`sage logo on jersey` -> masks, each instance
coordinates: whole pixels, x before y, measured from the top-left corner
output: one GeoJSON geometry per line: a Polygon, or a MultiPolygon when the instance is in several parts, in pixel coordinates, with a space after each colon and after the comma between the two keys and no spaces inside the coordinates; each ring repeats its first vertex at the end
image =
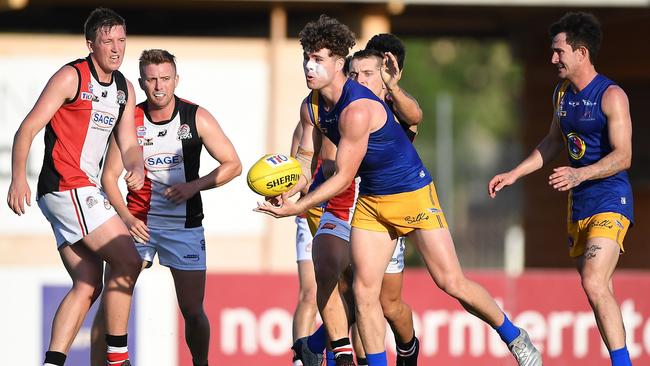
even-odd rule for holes
{"type": "Polygon", "coordinates": [[[182,163],[184,158],[180,155],[171,153],[158,153],[145,158],[145,163],[148,170],[153,171],[168,170],[182,163]]]}
{"type": "Polygon", "coordinates": [[[116,117],[112,114],[108,112],[98,111],[93,111],[91,115],[91,120],[98,129],[107,130],[112,129],[116,121],[116,117]]]}
{"type": "Polygon", "coordinates": [[[567,135],[567,147],[570,155],[574,160],[578,160],[584,156],[586,149],[586,145],[583,139],[577,134],[572,132],[567,135]]]}

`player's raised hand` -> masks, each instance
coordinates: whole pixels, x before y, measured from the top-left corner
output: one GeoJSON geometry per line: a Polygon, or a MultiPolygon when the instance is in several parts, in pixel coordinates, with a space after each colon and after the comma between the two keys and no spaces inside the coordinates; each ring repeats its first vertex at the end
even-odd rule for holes
{"type": "Polygon", "coordinates": [[[488,185],[488,193],[491,198],[495,198],[497,193],[498,192],[505,187],[514,184],[517,179],[512,171],[511,172],[503,173],[497,175],[491,179],[488,185]]]}
{"type": "Polygon", "coordinates": [[[124,177],[126,183],[129,190],[136,191],[140,190],[144,184],[144,173],[143,169],[137,169],[130,171],[128,171],[124,177]]]}
{"type": "Polygon", "coordinates": [[[401,78],[402,72],[399,67],[396,57],[390,52],[384,52],[384,58],[383,65],[381,68],[381,76],[384,83],[389,90],[391,90],[395,88],[401,78]]]}
{"type": "Polygon", "coordinates": [[[31,206],[31,191],[28,184],[26,179],[21,179],[19,180],[12,180],[8,191],[7,200],[8,205],[11,210],[15,213],[20,216],[25,213],[25,202],[29,206],[31,206]]]}
{"type": "Polygon", "coordinates": [[[285,192],[280,196],[274,197],[274,199],[263,202],[258,202],[258,207],[253,210],[254,211],[266,214],[278,218],[297,215],[302,212],[298,205],[290,200],[285,192]]]}
{"type": "Polygon", "coordinates": [[[581,170],[567,166],[553,168],[554,173],[549,176],[549,185],[553,187],[553,189],[560,191],[566,191],[570,189],[579,185],[584,179],[580,173],[581,170]]]}

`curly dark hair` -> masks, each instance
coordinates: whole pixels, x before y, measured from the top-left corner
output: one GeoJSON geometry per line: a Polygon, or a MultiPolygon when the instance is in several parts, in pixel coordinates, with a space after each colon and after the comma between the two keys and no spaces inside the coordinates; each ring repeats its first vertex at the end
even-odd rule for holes
{"type": "Polygon", "coordinates": [[[368,49],[373,49],[383,53],[384,52],[390,52],[396,57],[398,65],[401,71],[403,69],[405,60],[406,52],[403,42],[396,36],[392,34],[388,33],[382,33],[374,36],[368,41],[365,48],[368,49]]]}
{"type": "Polygon", "coordinates": [[[593,14],[582,12],[569,12],[556,22],[551,25],[549,29],[549,33],[552,40],[558,33],[566,32],[566,41],[574,50],[583,45],[589,52],[590,63],[594,64],[600,48],[602,37],[602,32],[600,23],[593,14]]]}
{"type": "Polygon", "coordinates": [[[98,31],[106,28],[110,29],[116,26],[122,26],[126,32],[126,24],[124,18],[114,11],[107,8],[100,7],[93,10],[89,15],[84,24],[84,32],[86,40],[95,42],[98,31]]]}
{"type": "Polygon", "coordinates": [[[349,50],[355,45],[355,35],[346,25],[341,23],[336,19],[322,14],[317,21],[313,21],[306,24],[299,34],[301,45],[304,51],[308,53],[320,50],[326,48],[330,50],[330,55],[336,55],[344,58],[349,54],[349,50]]]}

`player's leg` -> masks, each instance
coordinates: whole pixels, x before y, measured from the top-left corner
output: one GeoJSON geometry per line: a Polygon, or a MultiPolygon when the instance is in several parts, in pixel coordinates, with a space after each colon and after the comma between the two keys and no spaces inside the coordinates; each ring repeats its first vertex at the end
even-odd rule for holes
{"type": "Polygon", "coordinates": [[[311,260],[298,262],[298,266],[299,282],[300,286],[298,303],[294,314],[293,331],[294,341],[300,338],[310,335],[314,330],[315,318],[318,310],[316,303],[316,283],[314,270],[314,266],[311,260]]]}
{"type": "Polygon", "coordinates": [[[397,365],[417,365],[417,358],[419,349],[419,345],[413,327],[413,318],[411,309],[402,299],[401,293],[403,280],[403,271],[395,273],[385,273],[383,278],[380,299],[383,313],[390,326],[395,337],[398,363],[397,361],[397,365]]]}
{"type": "Polygon", "coordinates": [[[328,337],[331,341],[332,348],[335,354],[339,353],[351,355],[351,348],[348,336],[349,322],[348,314],[349,308],[339,288],[339,282],[345,270],[350,266],[350,246],[348,242],[334,235],[326,234],[317,234],[314,239],[313,254],[315,274],[317,285],[317,303],[328,337]]]}
{"type": "Polygon", "coordinates": [[[419,229],[409,232],[409,237],[415,245],[422,257],[432,278],[438,287],[457,300],[467,311],[481,319],[493,327],[508,346],[520,365],[541,365],[541,356],[537,350],[532,344],[524,331],[513,325],[496,303],[490,294],[481,286],[465,277],[457,257],[452,239],[449,230],[445,228],[427,230],[419,229]]]}
{"type": "Polygon", "coordinates": [[[178,303],[185,322],[185,339],[193,358],[193,362],[196,366],[208,364],[208,356],[210,333],[210,326],[208,318],[204,310],[203,304],[206,278],[206,270],[181,270],[170,268],[174,281],[178,303]]]}
{"type": "Polygon", "coordinates": [[[358,366],[368,365],[368,363],[361,339],[359,334],[358,329],[356,322],[351,327],[351,332],[352,343],[357,363],[358,366]]]}
{"type": "Polygon", "coordinates": [[[296,236],[296,247],[299,283],[299,296],[293,319],[293,342],[309,335],[314,331],[315,319],[318,310],[316,303],[316,282],[313,263],[311,255],[313,238],[307,226],[307,220],[304,218],[296,218],[297,229],[296,236]]]}
{"type": "Polygon", "coordinates": [[[356,315],[357,323],[369,365],[386,365],[386,359],[384,339],[385,339],[385,322],[380,301],[380,295],[383,276],[394,250],[394,243],[387,232],[364,230],[353,226],[352,231],[352,255],[355,272],[354,277],[354,291],[356,306],[356,315]]]}
{"type": "Polygon", "coordinates": [[[612,277],[619,258],[620,246],[613,240],[608,238],[596,237],[587,240],[584,254],[578,258],[578,268],[581,278],[581,283],[594,313],[601,336],[612,356],[612,365],[630,365],[630,359],[626,348],[625,331],[620,308],[615,298],[613,291],[612,277]],[[622,353],[623,360],[618,360],[618,353],[622,353]]]}
{"type": "Polygon", "coordinates": [[[396,343],[397,358],[396,362],[398,366],[412,366],[417,365],[417,359],[419,351],[419,343],[415,335],[411,308],[402,300],[402,291],[404,263],[405,237],[399,237],[396,241],[395,250],[383,278],[380,299],[384,316],[388,322],[394,335],[396,343]]]}
{"type": "Polygon", "coordinates": [[[98,305],[92,325],[91,330],[90,359],[91,366],[106,366],[106,347],[107,349],[105,338],[106,331],[105,316],[102,301],[98,305]]]}
{"type": "Polygon", "coordinates": [[[73,245],[64,245],[59,248],[59,253],[65,267],[72,280],[72,287],[61,302],[55,314],[52,325],[51,337],[48,349],[50,352],[67,353],[78,332],[89,309],[102,291],[102,262],[100,258],[80,242],[73,245]]]}
{"type": "Polygon", "coordinates": [[[135,248],[133,240],[123,222],[116,214],[83,238],[83,243],[109,264],[111,270],[107,274],[102,299],[106,325],[106,338],[108,347],[107,358],[117,365],[128,359],[127,340],[127,330],[133,290],[143,262],[135,248]]]}
{"type": "MultiPolygon", "coordinates": [[[[102,296],[97,308],[91,329],[91,337],[90,358],[91,366],[106,366],[106,352],[107,348],[106,341],[106,326],[105,317],[103,296],[102,296]]],[[[155,244],[154,246],[149,243],[136,243],[136,248],[139,253],[142,260],[141,265],[141,270],[148,268],[152,265],[156,252],[155,244]]],[[[110,265],[106,265],[104,271],[104,282],[108,281],[111,275],[111,270],[110,265]]]]}

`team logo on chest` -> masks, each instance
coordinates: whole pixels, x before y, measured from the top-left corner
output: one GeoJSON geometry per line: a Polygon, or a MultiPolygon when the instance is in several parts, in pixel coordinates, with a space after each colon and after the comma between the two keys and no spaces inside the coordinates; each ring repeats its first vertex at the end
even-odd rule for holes
{"type": "Polygon", "coordinates": [[[573,160],[578,160],[584,156],[586,149],[586,144],[582,138],[576,133],[572,132],[567,135],[567,147],[570,155],[573,160]]]}
{"type": "Polygon", "coordinates": [[[192,134],[190,131],[190,126],[186,124],[182,124],[181,126],[180,124],[177,134],[177,139],[179,140],[183,140],[192,138],[192,134]]]}
{"type": "Polygon", "coordinates": [[[126,96],[123,90],[118,90],[116,100],[119,105],[124,105],[126,102],[126,96]]]}

